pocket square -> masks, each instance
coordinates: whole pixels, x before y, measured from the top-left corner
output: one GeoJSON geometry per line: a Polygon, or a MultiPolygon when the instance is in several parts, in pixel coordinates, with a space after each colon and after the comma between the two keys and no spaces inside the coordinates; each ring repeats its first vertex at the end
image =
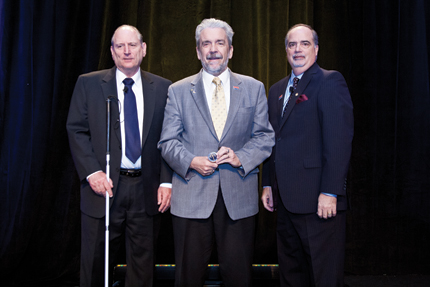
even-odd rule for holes
{"type": "Polygon", "coordinates": [[[306,95],[304,94],[303,94],[299,96],[296,101],[296,104],[298,104],[304,101],[307,101],[308,99],[306,95]]]}

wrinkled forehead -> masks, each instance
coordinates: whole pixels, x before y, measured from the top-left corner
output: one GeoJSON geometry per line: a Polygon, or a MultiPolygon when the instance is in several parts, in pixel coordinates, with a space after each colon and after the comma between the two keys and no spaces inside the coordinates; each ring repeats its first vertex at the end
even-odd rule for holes
{"type": "Polygon", "coordinates": [[[124,27],[119,29],[118,29],[112,37],[113,43],[123,43],[136,42],[140,42],[140,40],[137,32],[133,29],[129,27],[124,27]]]}
{"type": "Polygon", "coordinates": [[[297,42],[308,41],[312,43],[314,43],[312,32],[309,28],[301,26],[299,27],[297,27],[288,32],[287,37],[287,42],[297,42]]]}
{"type": "Polygon", "coordinates": [[[210,40],[214,41],[225,40],[227,41],[227,35],[224,29],[220,28],[213,28],[210,27],[203,29],[200,34],[200,43],[202,43],[204,41],[210,40]]]}

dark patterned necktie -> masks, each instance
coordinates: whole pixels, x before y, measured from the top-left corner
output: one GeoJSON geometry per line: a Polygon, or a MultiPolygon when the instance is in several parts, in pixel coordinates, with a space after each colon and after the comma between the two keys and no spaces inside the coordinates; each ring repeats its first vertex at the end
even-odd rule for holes
{"type": "Polygon", "coordinates": [[[288,99],[284,102],[282,115],[281,117],[283,118],[285,114],[286,110],[288,106],[289,101],[293,93],[296,90],[299,80],[301,80],[297,77],[296,76],[293,80],[293,84],[290,88],[290,95],[288,99]]]}
{"type": "Polygon", "coordinates": [[[132,89],[132,86],[134,83],[133,79],[129,78],[125,78],[123,82],[125,86],[124,91],[124,118],[125,134],[126,156],[131,162],[135,163],[141,154],[141,150],[140,135],[138,121],[138,116],[136,104],[136,98],[134,93],[132,89]]]}

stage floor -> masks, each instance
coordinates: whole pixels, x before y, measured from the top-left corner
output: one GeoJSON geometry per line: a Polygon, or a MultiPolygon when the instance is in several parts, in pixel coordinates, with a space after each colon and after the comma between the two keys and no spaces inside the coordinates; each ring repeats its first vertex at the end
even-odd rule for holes
{"type": "MultiPolygon", "coordinates": [[[[409,275],[389,276],[385,275],[377,276],[365,276],[345,275],[345,286],[352,287],[430,287],[430,275],[409,275]]],[[[253,287],[275,287],[279,286],[279,281],[278,266],[275,264],[257,264],[253,266],[253,287]]],[[[156,278],[160,278],[155,283],[154,287],[169,287],[174,285],[174,265],[156,265],[156,278]]],[[[208,279],[204,286],[208,287],[223,286],[219,272],[219,265],[208,265],[207,277],[208,279]]],[[[122,265],[116,266],[114,279],[118,280],[115,287],[123,287],[122,281],[124,277],[126,266],[122,265]]]]}
{"type": "MultiPolygon", "coordinates": [[[[357,275],[345,274],[345,287],[430,287],[430,275],[419,275],[415,274],[409,275],[383,275],[377,276],[369,275],[355,276],[357,275]]],[[[261,265],[253,265],[253,287],[279,287],[279,277],[277,265],[261,265]]],[[[154,287],[170,287],[174,286],[174,265],[157,265],[156,267],[154,287]]],[[[59,278],[53,282],[46,282],[46,285],[39,282],[29,283],[31,279],[24,285],[8,284],[12,281],[3,281],[0,286],[5,287],[29,287],[33,286],[56,287],[79,287],[78,279],[74,279],[67,282],[59,278]]],[[[207,272],[207,280],[204,286],[209,287],[214,287],[223,286],[219,272],[219,267],[216,265],[210,265],[207,272]]],[[[114,276],[113,278],[115,283],[111,287],[124,287],[124,277],[126,269],[126,265],[120,265],[115,268],[114,276]]]]}

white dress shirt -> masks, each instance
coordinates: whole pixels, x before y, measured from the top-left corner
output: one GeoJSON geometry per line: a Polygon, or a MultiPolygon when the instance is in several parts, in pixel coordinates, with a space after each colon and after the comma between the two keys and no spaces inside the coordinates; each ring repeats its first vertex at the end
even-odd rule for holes
{"type": "MultiPolygon", "coordinates": [[[[216,88],[216,84],[212,82],[215,77],[204,70],[203,69],[202,77],[205,93],[209,109],[209,111],[211,111],[211,107],[213,94],[216,88]]],[[[220,78],[223,88],[225,96],[226,104],[226,106],[227,116],[228,114],[230,103],[230,71],[228,68],[217,77],[220,78]]]]}

